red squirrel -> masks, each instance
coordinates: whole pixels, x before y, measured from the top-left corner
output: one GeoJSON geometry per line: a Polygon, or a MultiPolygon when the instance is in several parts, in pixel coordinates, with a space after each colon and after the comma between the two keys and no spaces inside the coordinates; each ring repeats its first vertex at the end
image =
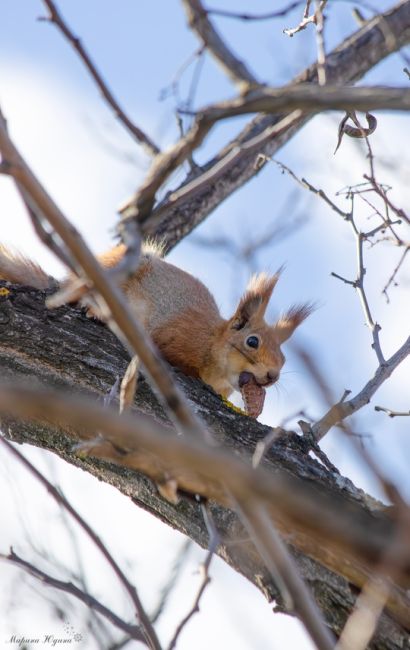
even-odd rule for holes
{"type": "MultiPolygon", "coordinates": [[[[167,361],[187,374],[201,379],[223,397],[228,398],[233,391],[240,390],[248,414],[257,417],[261,414],[266,389],[277,381],[285,359],[280,347],[293,333],[296,328],[312,311],[310,303],[293,306],[272,325],[265,323],[264,316],[273,290],[279,278],[279,272],[271,276],[261,273],[252,277],[232,317],[227,320],[222,318],[212,295],[203,283],[188,273],[162,259],[160,247],[154,243],[145,243],[137,270],[121,287],[136,315],[167,361]]],[[[33,261],[0,245],[0,279],[45,290],[56,283],[33,261]]],[[[121,243],[98,257],[103,267],[112,268],[121,260],[125,249],[121,243]]],[[[86,288],[70,295],[70,302],[81,302],[87,305],[86,288]]],[[[72,278],[68,277],[59,284],[61,288],[69,287],[72,278]]]]}

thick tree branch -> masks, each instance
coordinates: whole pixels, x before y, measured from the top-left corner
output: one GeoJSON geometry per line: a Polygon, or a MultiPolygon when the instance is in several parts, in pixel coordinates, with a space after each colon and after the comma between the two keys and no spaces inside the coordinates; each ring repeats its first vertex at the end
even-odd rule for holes
{"type": "Polygon", "coordinates": [[[233,116],[251,113],[278,113],[301,109],[307,112],[314,112],[326,110],[349,110],[366,111],[378,109],[406,111],[410,109],[410,89],[406,87],[401,88],[381,86],[369,87],[342,87],[335,85],[318,86],[313,84],[300,84],[283,88],[263,88],[250,92],[244,97],[240,97],[213,105],[198,112],[201,116],[211,120],[218,120],[233,116]]]}
{"type": "Polygon", "coordinates": [[[186,135],[161,156],[156,158],[145,180],[136,193],[132,201],[120,209],[127,223],[134,218],[141,224],[148,218],[151,226],[155,223],[159,224],[164,212],[171,204],[174,209],[198,195],[211,184],[223,178],[226,172],[236,160],[240,161],[244,155],[257,157],[267,144],[300,120],[303,114],[335,109],[350,110],[364,110],[386,108],[397,110],[410,110],[410,90],[406,88],[341,88],[337,86],[322,87],[315,85],[302,84],[294,87],[276,89],[270,88],[254,91],[243,97],[213,105],[198,112],[195,122],[186,135]],[[156,210],[154,215],[150,216],[158,191],[174,170],[180,166],[203,141],[216,122],[233,116],[255,112],[276,113],[289,111],[299,109],[233,149],[218,163],[174,192],[170,192],[165,206],[156,210]]]}
{"type": "MultiPolygon", "coordinates": [[[[282,130],[263,140],[257,153],[243,150],[239,155],[232,156],[232,152],[248,140],[270,129],[282,119],[284,115],[272,116],[261,115],[251,121],[239,135],[193,176],[198,184],[201,184],[201,175],[210,173],[223,164],[224,170],[222,174],[217,175],[213,182],[202,184],[199,192],[193,195],[188,194],[179,202],[175,202],[167,196],[154,210],[150,215],[148,210],[141,226],[143,234],[147,236],[157,235],[164,238],[169,250],[210,214],[213,209],[240,187],[259,172],[263,165],[257,164],[258,152],[271,158],[307,121],[310,116],[301,116],[288,124],[286,130],[282,130]]],[[[360,29],[326,56],[326,78],[328,84],[337,85],[352,83],[360,79],[381,60],[410,42],[410,0],[405,0],[390,10],[369,21],[360,29]]],[[[296,77],[288,87],[305,83],[317,82],[316,66],[312,66],[296,77]]],[[[122,207],[122,214],[134,216],[135,196],[122,207]]],[[[182,193],[185,185],[193,180],[192,174],[188,181],[184,181],[170,196],[182,193]]]]}
{"type": "Polygon", "coordinates": [[[238,59],[224,41],[209,19],[206,11],[202,5],[201,0],[182,0],[183,5],[191,28],[198,36],[228,76],[244,90],[254,85],[258,85],[257,79],[250,71],[244,62],[238,59]]]}
{"type": "MultiPolygon", "coordinates": [[[[67,460],[112,483],[162,520],[175,526],[207,548],[208,536],[199,507],[193,500],[181,493],[179,505],[172,505],[159,496],[154,485],[142,473],[123,467],[129,460],[131,467],[152,472],[153,479],[161,476],[164,466],[158,465],[158,459],[166,460],[165,451],[174,448],[173,456],[168,456],[167,473],[171,464],[178,483],[189,492],[209,493],[212,500],[212,513],[222,541],[217,552],[237,570],[244,574],[270,598],[276,598],[280,609],[285,607],[271,577],[240,523],[229,508],[224,489],[208,478],[219,468],[226,482],[228,462],[236,465],[229,475],[239,496],[251,485],[258,483],[260,475],[252,470],[251,459],[257,442],[264,439],[269,430],[251,419],[236,414],[225,408],[219,397],[193,380],[179,378],[180,383],[223,447],[234,450],[234,454],[207,446],[193,440],[170,436],[157,439],[152,429],[136,454],[123,454],[117,459],[123,466],[116,466],[91,457],[80,457],[73,450],[73,431],[47,423],[22,422],[3,417],[2,427],[9,437],[51,449],[67,460]],[[183,478],[181,449],[195,448],[200,445],[201,452],[189,455],[190,474],[183,478]],[[215,465],[220,453],[224,462],[215,465]],[[237,459],[238,455],[246,460],[245,464],[237,459]]],[[[310,585],[330,625],[336,633],[341,630],[355,599],[348,584],[362,585],[367,581],[370,569],[394,533],[394,523],[383,515],[378,504],[355,489],[348,480],[330,472],[309,457],[304,439],[289,433],[288,438],[277,441],[262,462],[270,487],[275,476],[283,476],[288,481],[280,493],[267,491],[259,483],[259,493],[288,543],[302,575],[310,585]],[[328,540],[332,524],[332,511],[328,509],[329,527],[322,512],[321,523],[312,515],[309,527],[317,527],[314,536],[297,523],[296,514],[306,503],[296,500],[290,526],[278,512],[291,500],[296,478],[303,482],[305,496],[313,490],[315,496],[310,506],[314,508],[327,496],[339,522],[339,541],[318,543],[318,526],[328,540]],[[350,532],[355,536],[354,548],[359,551],[361,560],[339,553],[340,541],[350,532]],[[324,564],[331,565],[338,575],[330,571],[324,564]],[[343,520],[343,511],[349,519],[343,520]]],[[[91,321],[78,311],[70,308],[62,308],[51,312],[44,307],[44,297],[39,292],[10,286],[10,293],[0,301],[0,364],[4,381],[13,380],[37,381],[63,389],[66,394],[104,395],[128,364],[127,354],[117,339],[100,323],[91,321]]],[[[378,635],[384,642],[373,647],[397,649],[407,633],[403,622],[408,614],[407,599],[401,586],[395,585],[388,604],[390,615],[384,614],[379,624],[378,635]]],[[[164,418],[161,409],[145,382],[140,382],[136,398],[139,409],[159,419],[164,418]]],[[[106,431],[109,416],[95,408],[101,417],[99,430],[106,431]]],[[[83,418],[78,434],[85,429],[86,422],[83,418]]],[[[132,433],[142,433],[132,424],[132,433]]],[[[127,418],[117,416],[125,426],[127,418]]],[[[116,424],[116,437],[120,433],[116,424]]]]}

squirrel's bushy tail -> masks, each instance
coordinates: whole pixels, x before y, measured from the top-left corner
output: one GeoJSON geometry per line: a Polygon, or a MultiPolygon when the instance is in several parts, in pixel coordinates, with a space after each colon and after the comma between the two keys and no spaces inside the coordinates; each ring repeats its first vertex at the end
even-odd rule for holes
{"type": "Polygon", "coordinates": [[[38,264],[21,254],[0,244],[0,279],[8,281],[12,283],[20,284],[33,287],[42,290],[49,289],[52,285],[52,279],[43,270],[38,264]]]}

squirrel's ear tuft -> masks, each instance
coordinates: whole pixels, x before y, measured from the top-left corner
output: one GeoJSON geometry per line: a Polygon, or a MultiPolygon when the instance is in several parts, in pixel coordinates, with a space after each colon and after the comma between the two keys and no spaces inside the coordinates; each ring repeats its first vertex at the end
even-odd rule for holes
{"type": "Polygon", "coordinates": [[[278,321],[273,327],[278,336],[280,344],[288,339],[293,334],[295,330],[317,307],[312,303],[305,303],[307,304],[293,305],[286,313],[282,315],[278,321]]]}
{"type": "Polygon", "coordinates": [[[253,276],[249,282],[245,293],[241,299],[237,309],[232,319],[234,329],[240,329],[254,316],[263,317],[267,307],[273,290],[279,278],[282,268],[275,275],[269,276],[265,273],[261,273],[253,276]]]}

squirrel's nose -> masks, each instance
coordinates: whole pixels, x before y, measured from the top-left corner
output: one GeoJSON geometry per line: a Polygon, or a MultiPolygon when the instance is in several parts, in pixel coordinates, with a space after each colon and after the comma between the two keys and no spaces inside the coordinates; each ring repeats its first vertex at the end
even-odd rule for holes
{"type": "Polygon", "coordinates": [[[269,370],[267,374],[268,381],[271,383],[275,383],[278,380],[279,376],[279,372],[275,370],[269,370]]]}

